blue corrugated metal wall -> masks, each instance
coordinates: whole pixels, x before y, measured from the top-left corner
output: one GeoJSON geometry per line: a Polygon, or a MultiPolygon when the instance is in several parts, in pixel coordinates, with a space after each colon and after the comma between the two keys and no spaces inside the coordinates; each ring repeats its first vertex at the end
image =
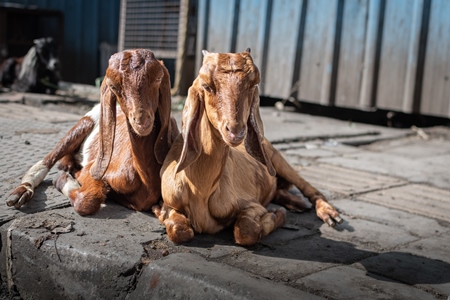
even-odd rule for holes
{"type": "Polygon", "coordinates": [[[365,110],[381,109],[446,117],[450,116],[450,0],[227,0],[199,0],[197,42],[197,70],[201,62],[201,49],[207,49],[212,52],[237,52],[249,47],[262,75],[261,95],[285,99],[293,97],[302,101],[325,105],[354,108],[365,110]]]}
{"type": "Polygon", "coordinates": [[[61,43],[61,52],[62,76],[64,81],[94,84],[95,78],[103,75],[104,70],[100,70],[100,43],[106,43],[117,46],[120,8],[120,0],[0,0],[0,4],[11,3],[19,4],[27,6],[36,6],[40,9],[60,10],[64,15],[64,23],[63,40],[61,43]]]}

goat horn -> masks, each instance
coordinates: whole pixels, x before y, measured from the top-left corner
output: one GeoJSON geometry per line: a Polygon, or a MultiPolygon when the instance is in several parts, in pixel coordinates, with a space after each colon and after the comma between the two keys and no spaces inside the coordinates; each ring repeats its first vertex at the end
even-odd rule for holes
{"type": "Polygon", "coordinates": [[[249,47],[248,47],[245,52],[251,53],[249,52],[251,52],[251,48],[249,47]]]}

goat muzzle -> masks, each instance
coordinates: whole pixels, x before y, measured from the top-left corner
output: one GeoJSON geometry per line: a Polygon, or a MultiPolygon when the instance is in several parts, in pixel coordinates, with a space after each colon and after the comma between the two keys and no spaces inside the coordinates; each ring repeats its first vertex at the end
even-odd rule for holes
{"type": "Polygon", "coordinates": [[[149,114],[134,114],[132,113],[130,117],[132,118],[129,120],[132,127],[136,134],[140,136],[145,136],[149,135],[153,128],[153,124],[154,120],[149,114]]]}
{"type": "Polygon", "coordinates": [[[56,58],[51,58],[48,63],[47,66],[48,69],[52,71],[53,71],[59,70],[59,60],[56,58]]]}
{"type": "Polygon", "coordinates": [[[242,143],[246,135],[247,130],[247,126],[232,126],[228,124],[225,124],[223,138],[226,143],[233,147],[235,147],[242,143]]]}

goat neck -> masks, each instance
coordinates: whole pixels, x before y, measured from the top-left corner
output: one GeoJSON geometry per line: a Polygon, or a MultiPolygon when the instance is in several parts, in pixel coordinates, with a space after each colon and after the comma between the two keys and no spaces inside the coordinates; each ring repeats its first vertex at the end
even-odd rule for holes
{"type": "Polygon", "coordinates": [[[139,175],[142,180],[142,183],[147,186],[149,182],[150,183],[152,175],[149,171],[154,168],[155,164],[159,164],[153,155],[149,155],[149,151],[151,151],[157,137],[157,132],[153,131],[147,136],[140,136],[134,133],[131,129],[131,125],[127,122],[129,138],[130,138],[130,148],[131,154],[133,158],[133,164],[135,169],[139,175]]]}
{"type": "Polygon", "coordinates": [[[205,191],[213,191],[222,175],[230,151],[230,147],[224,143],[219,131],[213,126],[209,120],[207,115],[203,114],[200,125],[202,133],[199,137],[202,150],[196,162],[186,169],[186,176],[195,184],[196,188],[205,191]]]}

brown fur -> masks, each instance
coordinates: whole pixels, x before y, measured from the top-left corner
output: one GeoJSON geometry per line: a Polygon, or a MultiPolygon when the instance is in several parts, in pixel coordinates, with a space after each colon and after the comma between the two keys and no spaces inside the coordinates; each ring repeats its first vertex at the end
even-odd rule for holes
{"type": "MultiPolygon", "coordinates": [[[[111,57],[101,89],[101,111],[99,123],[99,133],[95,136],[89,152],[88,163],[82,168],[76,155],[80,150],[81,145],[94,128],[94,121],[88,116],[82,118],[57,145],[53,151],[43,159],[44,165],[50,169],[61,158],[61,169],[65,171],[53,183],[61,191],[68,181],[75,177],[81,187],[69,190],[69,199],[75,210],[83,216],[96,213],[108,194],[123,205],[135,210],[149,210],[160,198],[160,168],[173,140],[179,134],[175,120],[171,116],[170,80],[168,72],[162,63],[155,58],[152,52],[142,49],[116,53],[111,57]],[[120,106],[119,110],[116,106],[116,100],[120,106]]],[[[24,195],[23,183],[11,195],[7,203],[18,208],[32,196],[24,195]]]]}
{"type": "Polygon", "coordinates": [[[284,224],[286,216],[284,208],[268,211],[264,208],[272,201],[298,211],[305,210],[305,205],[300,198],[286,191],[293,183],[316,207],[317,213],[320,218],[331,225],[342,220],[336,210],[327,203],[323,195],[298,175],[264,136],[262,123],[259,111],[259,101],[258,86],[260,79],[259,72],[248,52],[221,54],[204,52],[203,66],[189,91],[182,117],[182,134],[177,138],[168,154],[161,170],[163,205],[153,207],[154,214],[165,224],[169,238],[176,243],[187,242],[193,238],[195,232],[212,234],[234,224],[234,235],[236,243],[244,245],[253,245],[265,236],[284,224]]]}

